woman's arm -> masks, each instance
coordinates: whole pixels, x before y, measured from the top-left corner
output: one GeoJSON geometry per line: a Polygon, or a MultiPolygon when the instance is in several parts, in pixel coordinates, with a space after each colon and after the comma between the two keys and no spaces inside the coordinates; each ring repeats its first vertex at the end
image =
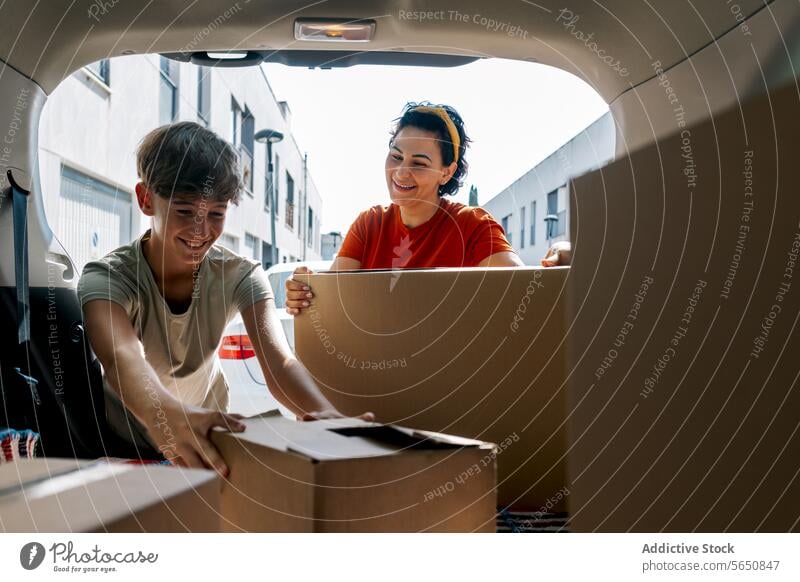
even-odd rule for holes
{"type": "MultiPolygon", "coordinates": [[[[543,267],[558,266],[568,266],[571,262],[571,243],[567,241],[562,241],[552,245],[541,262],[543,267]]],[[[524,264],[516,253],[507,251],[491,255],[479,263],[478,267],[503,267],[524,266],[524,264]]]]}
{"type": "MultiPolygon", "coordinates": [[[[266,299],[257,302],[241,311],[244,324],[271,393],[276,399],[293,412],[302,420],[312,420],[326,418],[338,418],[342,416],[320,391],[307,369],[294,355],[282,330],[280,322],[272,300],[266,299]]],[[[367,412],[358,417],[368,421],[374,420],[374,414],[367,412]]]]}
{"type": "MultiPolygon", "coordinates": [[[[292,278],[288,278],[285,283],[286,311],[292,315],[299,315],[303,309],[309,307],[313,298],[313,291],[309,286],[292,278]]],[[[359,260],[348,257],[338,257],[333,261],[330,271],[337,271],[358,270],[362,266],[359,260]]],[[[293,275],[302,274],[310,274],[314,272],[303,265],[294,270],[293,275]]]]}
{"type": "Polygon", "coordinates": [[[361,267],[361,261],[353,258],[341,256],[337,256],[335,260],[334,260],[330,269],[332,271],[336,271],[359,270],[361,267]]]}
{"type": "Polygon", "coordinates": [[[541,262],[542,266],[546,267],[557,266],[567,266],[571,265],[571,252],[572,250],[570,241],[561,241],[553,244],[548,250],[541,262]]]}
{"type": "Polygon", "coordinates": [[[511,267],[524,266],[524,264],[515,252],[507,251],[503,251],[489,256],[477,265],[479,267],[511,267]]]}

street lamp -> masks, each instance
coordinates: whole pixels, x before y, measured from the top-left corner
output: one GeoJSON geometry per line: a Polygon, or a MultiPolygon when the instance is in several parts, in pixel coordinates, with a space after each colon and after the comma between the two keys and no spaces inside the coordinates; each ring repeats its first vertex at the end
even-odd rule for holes
{"type": "Polygon", "coordinates": [[[274,172],[272,150],[272,145],[283,140],[284,136],[282,133],[271,129],[262,129],[254,135],[254,140],[260,143],[266,143],[267,147],[267,159],[268,163],[267,176],[269,187],[269,191],[265,194],[269,197],[270,203],[271,243],[271,264],[274,265],[278,263],[278,257],[276,243],[276,203],[273,172],[274,172]]]}

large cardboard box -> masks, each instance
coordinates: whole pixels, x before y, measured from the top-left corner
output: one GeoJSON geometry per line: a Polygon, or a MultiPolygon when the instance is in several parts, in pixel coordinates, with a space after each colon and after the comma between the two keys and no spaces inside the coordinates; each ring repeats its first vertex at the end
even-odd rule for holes
{"type": "Polygon", "coordinates": [[[84,461],[69,459],[40,458],[20,460],[16,462],[0,465],[0,531],[12,532],[219,532],[218,508],[220,481],[213,471],[153,465],[137,465],[104,461],[84,461]]]}
{"type": "Polygon", "coordinates": [[[304,277],[316,294],[311,307],[295,319],[295,350],[328,398],[342,411],[351,415],[372,410],[379,421],[498,442],[498,498],[500,505],[535,511],[563,511],[566,480],[565,389],[564,339],[565,329],[563,296],[569,267],[543,268],[530,267],[511,269],[439,269],[321,273],[304,277]]]}
{"type": "Polygon", "coordinates": [[[676,128],[676,134],[580,178],[571,185],[574,258],[568,289],[571,331],[567,339],[571,369],[568,407],[571,529],[577,531],[776,532],[800,529],[800,370],[798,320],[800,313],[800,206],[797,166],[800,155],[800,102],[794,82],[787,87],[737,107],[695,127],[676,128]]]}
{"type": "Polygon", "coordinates": [[[285,418],[276,411],[244,420],[248,428],[242,433],[215,431],[212,437],[231,470],[221,494],[222,529],[226,531],[273,532],[420,532],[424,531],[491,532],[495,530],[495,446],[487,443],[350,419],[300,422],[285,418]]]}

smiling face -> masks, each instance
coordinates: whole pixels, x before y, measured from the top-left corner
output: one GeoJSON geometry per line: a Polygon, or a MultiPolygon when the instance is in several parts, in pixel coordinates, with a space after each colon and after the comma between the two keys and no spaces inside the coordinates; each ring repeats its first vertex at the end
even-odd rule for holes
{"type": "Polygon", "coordinates": [[[137,199],[144,214],[152,217],[151,240],[161,247],[164,257],[175,266],[179,263],[187,267],[194,267],[200,263],[207,252],[223,232],[228,202],[223,202],[196,195],[184,195],[176,194],[171,200],[155,195],[141,183],[136,186],[137,199]]]}
{"type": "Polygon", "coordinates": [[[396,134],[391,142],[385,165],[386,181],[392,201],[399,206],[423,204],[439,204],[438,188],[449,181],[456,169],[456,162],[444,167],[437,133],[406,125],[396,134]]]}

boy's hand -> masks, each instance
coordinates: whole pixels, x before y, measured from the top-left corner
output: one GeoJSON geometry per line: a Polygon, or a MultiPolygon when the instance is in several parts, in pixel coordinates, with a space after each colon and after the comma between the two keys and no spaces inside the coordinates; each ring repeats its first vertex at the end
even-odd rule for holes
{"type": "Polygon", "coordinates": [[[571,264],[571,243],[567,241],[561,241],[553,244],[548,250],[545,257],[542,259],[541,263],[543,267],[561,266],[567,266],[571,264]]]}
{"type": "MultiPolygon", "coordinates": [[[[309,421],[329,419],[348,418],[335,409],[332,408],[324,410],[304,413],[299,419],[303,421],[309,421]]],[[[366,412],[354,418],[357,418],[369,422],[373,422],[375,419],[375,415],[371,412],[366,412]]]]}
{"type": "Polygon", "coordinates": [[[159,450],[167,459],[180,466],[195,468],[209,468],[215,470],[223,477],[227,477],[229,471],[219,452],[208,437],[211,428],[219,426],[234,432],[243,432],[246,427],[240,420],[243,416],[236,414],[230,414],[188,405],[170,405],[159,409],[163,414],[157,415],[149,428],[150,435],[159,450]]]}
{"type": "MultiPolygon", "coordinates": [[[[286,303],[286,311],[290,314],[295,316],[300,314],[302,310],[310,305],[313,294],[309,286],[293,279],[294,278],[288,278],[285,283],[286,303]]],[[[295,269],[294,274],[311,274],[314,272],[305,266],[302,266],[295,269]]]]}

